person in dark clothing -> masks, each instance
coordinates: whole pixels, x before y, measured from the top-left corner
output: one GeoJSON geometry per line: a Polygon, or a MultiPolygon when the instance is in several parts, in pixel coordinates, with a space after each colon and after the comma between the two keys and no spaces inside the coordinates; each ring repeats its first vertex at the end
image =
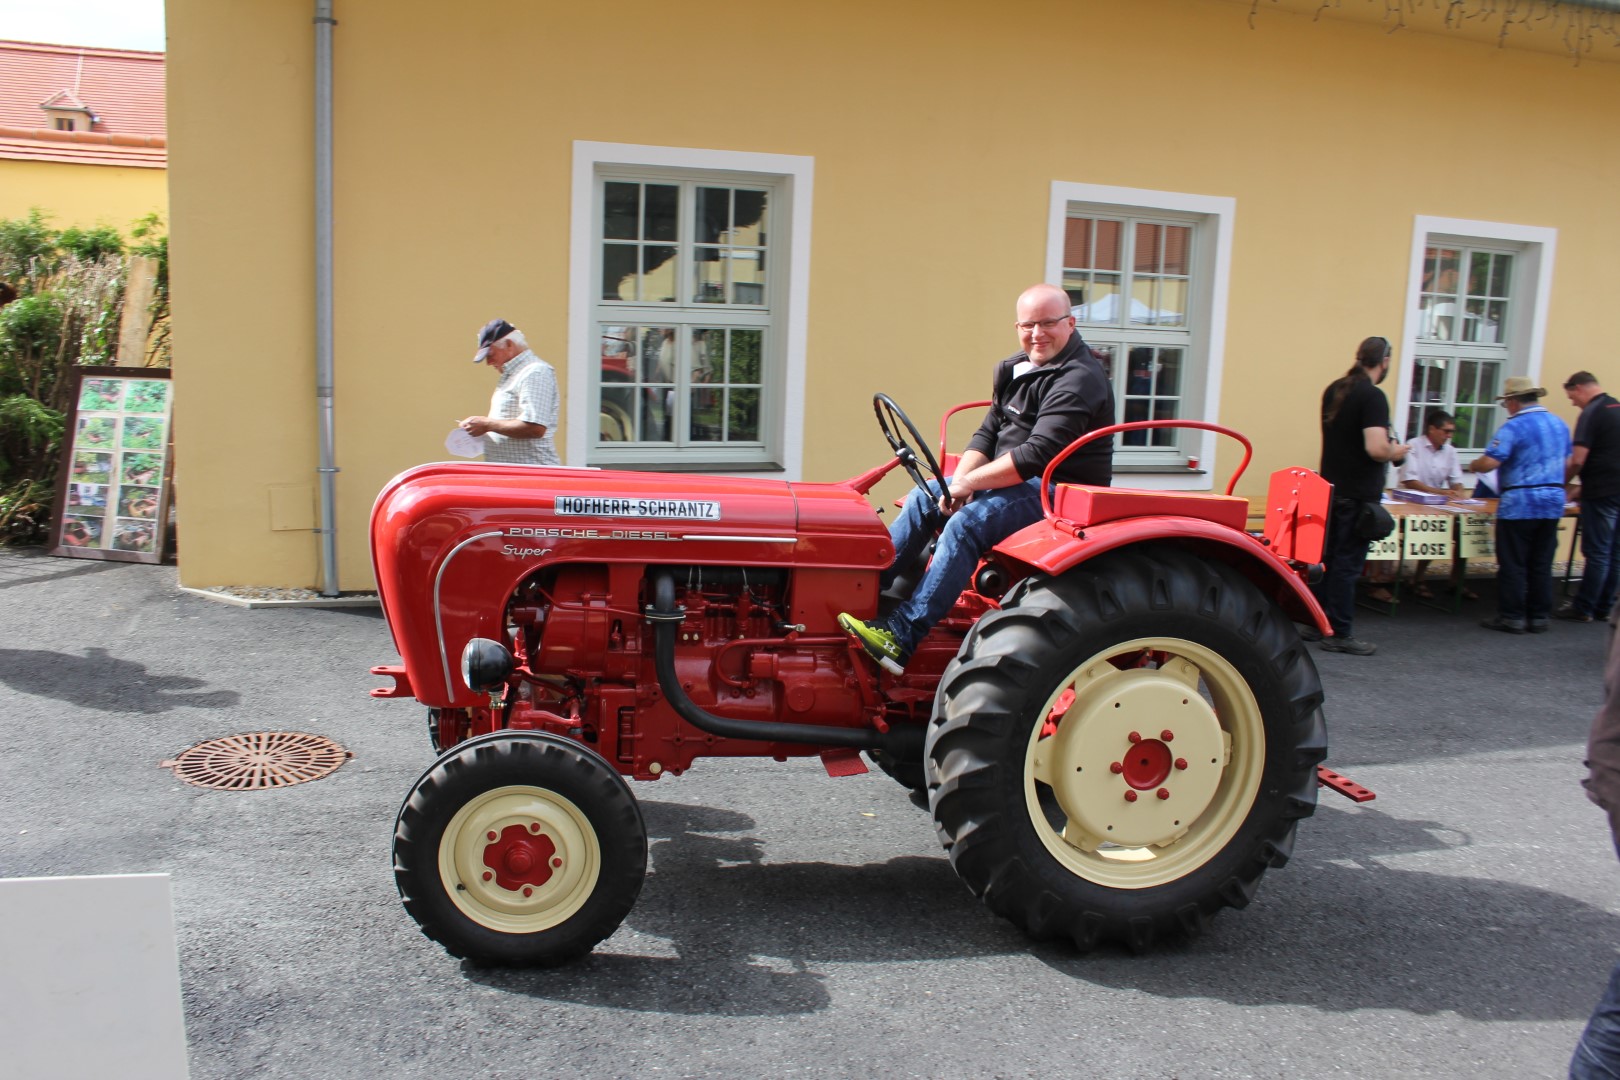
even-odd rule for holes
{"type": "Polygon", "coordinates": [[[1605,393],[1592,373],[1579,370],[1563,386],[1572,404],[1581,409],[1573,437],[1574,448],[1566,467],[1566,483],[1579,475],[1580,528],[1585,566],[1577,595],[1552,613],[1558,618],[1581,622],[1606,619],[1620,588],[1620,471],[1620,401],[1605,393]]]}
{"type": "MultiPolygon", "coordinates": [[[[1592,721],[1587,748],[1588,776],[1582,780],[1588,798],[1607,814],[1612,843],[1620,854],[1620,635],[1616,632],[1611,614],[1609,646],[1604,675],[1604,702],[1592,721]]],[[[1613,968],[1605,989],[1573,1053],[1568,1072],[1569,1080],[1610,1080],[1620,1074],[1620,963],[1613,968]]]]}
{"type": "MultiPolygon", "coordinates": [[[[884,667],[898,674],[911,653],[966,588],[982,555],[997,543],[1042,518],[1039,482],[1050,460],[1086,432],[1115,423],[1115,401],[1110,377],[1077,333],[1068,294],[1054,285],[1035,285],[1020,295],[1015,310],[1022,351],[999,363],[994,373],[992,406],[941,492],[936,481],[929,496],[914,490],[890,532],[896,557],[880,580],[883,589],[920,560],[943,513],[944,523],[932,560],[914,591],[886,620],[867,623],[844,612],[839,623],[884,667]]],[[[1111,481],[1113,439],[1099,439],[1062,462],[1055,475],[1056,481],[1107,486],[1111,481]]]]}
{"type": "Polygon", "coordinates": [[[1352,636],[1356,581],[1365,563],[1369,541],[1361,525],[1367,506],[1381,501],[1387,464],[1402,464],[1407,449],[1391,437],[1388,400],[1377,386],[1387,375],[1391,361],[1391,347],[1384,337],[1368,337],[1357,349],[1355,366],[1325,389],[1321,405],[1322,447],[1320,474],[1335,486],[1324,552],[1324,574],[1313,590],[1328,616],[1333,635],[1322,639],[1323,650],[1370,656],[1377,646],[1352,636]]]}

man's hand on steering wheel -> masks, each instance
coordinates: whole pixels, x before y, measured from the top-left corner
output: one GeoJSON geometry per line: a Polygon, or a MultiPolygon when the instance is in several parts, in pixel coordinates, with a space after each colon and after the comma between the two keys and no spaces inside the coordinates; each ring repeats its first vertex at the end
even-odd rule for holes
{"type": "Polygon", "coordinates": [[[973,497],[973,491],[965,485],[960,478],[953,477],[952,481],[946,491],[941,496],[938,502],[939,508],[947,517],[963,507],[973,497]]]}

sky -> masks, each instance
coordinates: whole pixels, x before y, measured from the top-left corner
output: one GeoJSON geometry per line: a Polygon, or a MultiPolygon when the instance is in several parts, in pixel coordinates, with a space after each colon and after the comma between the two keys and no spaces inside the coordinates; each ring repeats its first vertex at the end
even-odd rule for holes
{"type": "Polygon", "coordinates": [[[165,51],[164,0],[0,0],[0,39],[159,51],[165,51]]]}

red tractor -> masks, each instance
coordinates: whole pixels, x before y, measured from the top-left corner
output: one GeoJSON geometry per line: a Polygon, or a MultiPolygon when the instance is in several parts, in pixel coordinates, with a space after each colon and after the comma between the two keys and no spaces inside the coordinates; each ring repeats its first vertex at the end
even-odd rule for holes
{"type": "Polygon", "coordinates": [[[1321,682],[1294,622],[1329,628],[1304,579],[1320,555],[1330,489],[1314,472],[1288,469],[1272,477],[1264,536],[1246,532],[1248,501],[1230,494],[1250,456],[1243,436],[1202,422],[1149,421],[1094,431],[1060,454],[1115,432],[1170,425],[1220,431],[1244,443],[1244,460],[1221,495],[1053,485],[1046,471],[1045,518],[994,547],[973,582],[897,676],[878,665],[836,625],[840,611],[868,620],[880,613],[879,576],[894,556],[888,533],[866,495],[897,465],[920,487],[946,471],[892,400],[877,396],[878,420],[895,455],[883,465],[840,484],[446,462],[414,468],[391,481],[377,498],[370,531],[378,587],[402,665],[373,668],[397,684],[372,693],[424,702],[437,756],[401,806],[394,839],[395,876],[407,912],[453,955],[488,964],[553,964],[588,952],[618,927],[638,897],[647,863],[646,827],[625,777],[646,781],[684,772],[701,756],[820,756],[831,776],[865,772],[861,751],[927,805],[952,865],[975,895],[1035,938],[1067,937],[1083,949],[1110,939],[1139,950],[1164,937],[1197,934],[1220,909],[1249,902],[1265,870],[1287,862],[1298,820],[1313,813],[1325,742],[1321,682]]]}

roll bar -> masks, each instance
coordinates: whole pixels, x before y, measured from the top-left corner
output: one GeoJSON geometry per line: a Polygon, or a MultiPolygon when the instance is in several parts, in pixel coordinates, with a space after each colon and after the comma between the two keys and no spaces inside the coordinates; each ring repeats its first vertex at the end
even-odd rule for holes
{"type": "Polygon", "coordinates": [[[1052,458],[1043,473],[1041,485],[1042,514],[1049,518],[1053,516],[1050,493],[1054,474],[1059,465],[1081,447],[1099,439],[1121,432],[1162,428],[1186,428],[1210,431],[1232,437],[1244,447],[1244,456],[1228,482],[1225,493],[1229,497],[1252,459],[1252,445],[1246,436],[1232,429],[1219,425],[1195,420],[1147,420],[1111,425],[1088,432],[1070,444],[1052,458]]]}

